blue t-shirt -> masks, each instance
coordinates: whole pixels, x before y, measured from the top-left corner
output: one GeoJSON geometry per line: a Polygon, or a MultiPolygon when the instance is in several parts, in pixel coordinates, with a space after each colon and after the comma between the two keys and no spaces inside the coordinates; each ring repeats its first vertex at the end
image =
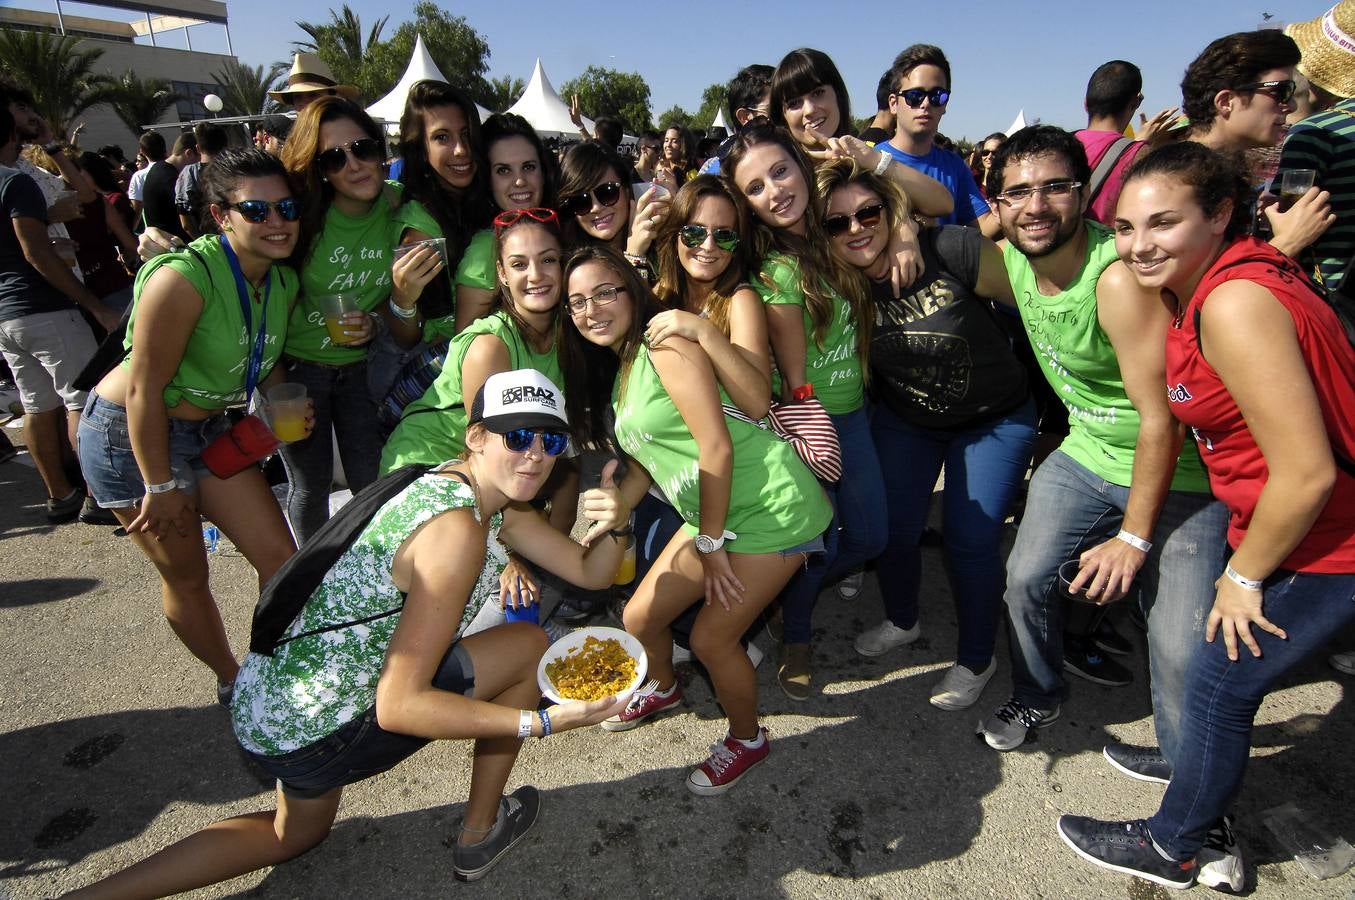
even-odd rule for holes
{"type": "Polygon", "coordinates": [[[0,225],[0,323],[31,315],[73,309],[75,304],[53,286],[27,261],[11,220],[18,218],[34,218],[47,225],[47,205],[41,190],[32,178],[16,169],[0,166],[0,209],[5,219],[0,225]]]}
{"type": "Polygon", "coordinates": [[[979,189],[967,164],[955,153],[935,147],[925,156],[917,156],[906,153],[886,141],[876,144],[876,148],[889,153],[900,162],[941,182],[954,198],[955,207],[953,213],[937,218],[938,224],[950,224],[971,225],[981,216],[990,211],[987,203],[979,189]]]}

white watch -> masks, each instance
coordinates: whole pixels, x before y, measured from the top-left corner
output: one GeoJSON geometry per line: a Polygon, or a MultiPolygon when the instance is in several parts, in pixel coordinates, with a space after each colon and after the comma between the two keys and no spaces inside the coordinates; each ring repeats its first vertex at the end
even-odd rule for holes
{"type": "Polygon", "coordinates": [[[737,536],[733,533],[727,530],[717,539],[699,532],[695,537],[694,542],[699,553],[706,554],[711,554],[721,549],[727,541],[734,540],[737,536]]]}

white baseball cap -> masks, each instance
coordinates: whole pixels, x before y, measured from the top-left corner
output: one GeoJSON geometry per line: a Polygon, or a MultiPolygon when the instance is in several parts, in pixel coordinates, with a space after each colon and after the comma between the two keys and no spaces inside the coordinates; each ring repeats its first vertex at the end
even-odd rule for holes
{"type": "Polygon", "coordinates": [[[475,396],[471,409],[468,424],[482,423],[487,430],[501,434],[520,428],[543,428],[557,430],[568,430],[568,421],[565,413],[563,392],[544,374],[534,369],[522,369],[491,375],[475,396]]]}

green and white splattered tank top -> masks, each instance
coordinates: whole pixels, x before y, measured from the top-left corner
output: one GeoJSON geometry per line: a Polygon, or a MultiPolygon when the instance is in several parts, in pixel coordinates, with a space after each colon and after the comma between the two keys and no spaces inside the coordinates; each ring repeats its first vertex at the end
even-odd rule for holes
{"type": "MultiPolygon", "coordinates": [[[[249,653],[237,677],[232,712],[237,738],[246,750],[273,757],[299,749],[325,738],[372,707],[387,649],[400,617],[404,597],[390,577],[394,556],[410,534],[433,517],[449,510],[475,506],[472,488],[458,479],[428,472],[386,503],[330,569],[287,632],[273,657],[249,653]],[[349,621],[357,624],[330,630],[323,630],[349,621]]],[[[501,524],[501,513],[492,517],[485,564],[470,597],[480,600],[498,594],[498,577],[506,562],[495,536],[501,524]]],[[[463,628],[479,610],[478,603],[468,602],[460,620],[463,628]]]]}

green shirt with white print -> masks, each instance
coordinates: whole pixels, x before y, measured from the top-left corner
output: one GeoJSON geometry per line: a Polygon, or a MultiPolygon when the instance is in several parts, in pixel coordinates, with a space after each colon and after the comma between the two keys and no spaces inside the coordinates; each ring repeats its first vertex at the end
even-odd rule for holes
{"type": "Polygon", "coordinates": [[[353,347],[334,345],[329,339],[319,298],[336,293],[355,293],[360,310],[372,312],[389,299],[392,289],[392,252],[408,228],[434,235],[442,233],[436,223],[418,201],[398,202],[403,186],[387,181],[387,189],[368,212],[360,216],[348,216],[331,203],[321,230],[301,270],[302,294],[292,313],[284,352],[293,358],[332,365],[347,365],[366,358],[367,345],[353,347]]]}

